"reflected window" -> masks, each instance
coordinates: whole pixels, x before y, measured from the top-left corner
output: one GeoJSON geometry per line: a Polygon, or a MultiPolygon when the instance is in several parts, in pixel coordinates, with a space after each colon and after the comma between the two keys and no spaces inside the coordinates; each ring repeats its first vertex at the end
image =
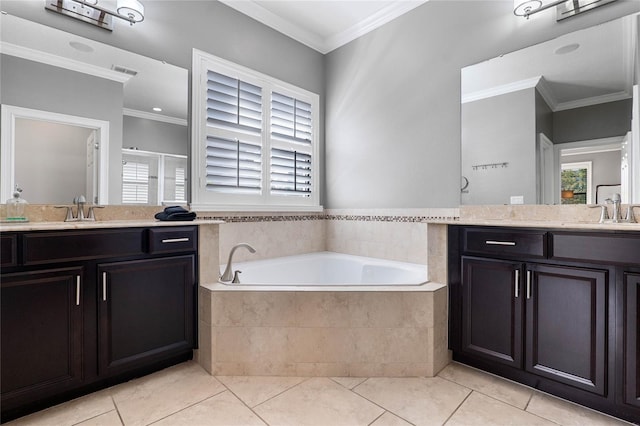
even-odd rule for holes
{"type": "Polygon", "coordinates": [[[160,205],[165,204],[186,204],[186,190],[187,180],[186,176],[187,164],[187,156],[130,149],[123,149],[122,158],[123,162],[122,175],[122,204],[160,205]]]}
{"type": "Polygon", "coordinates": [[[561,166],[561,204],[592,204],[592,195],[591,183],[592,177],[592,162],[563,163],[561,166]]]}

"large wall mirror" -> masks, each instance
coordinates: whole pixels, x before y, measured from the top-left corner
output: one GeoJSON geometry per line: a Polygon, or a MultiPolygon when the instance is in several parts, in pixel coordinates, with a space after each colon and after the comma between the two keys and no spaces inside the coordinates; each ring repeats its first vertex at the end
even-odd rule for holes
{"type": "Polygon", "coordinates": [[[25,199],[33,204],[70,204],[75,196],[85,195],[88,201],[98,204],[131,204],[152,205],[182,203],[187,202],[189,141],[188,136],[188,73],[185,69],[10,15],[0,15],[1,41],[0,48],[2,123],[0,160],[1,202],[9,198],[16,184],[22,188],[25,199]]]}
{"type": "Polygon", "coordinates": [[[639,106],[635,77],[638,49],[638,15],[630,15],[610,22],[562,36],[556,39],[511,53],[462,69],[461,146],[461,204],[586,204],[601,203],[616,193],[622,193],[623,202],[640,202],[640,135],[632,133],[632,118],[639,106]]]}

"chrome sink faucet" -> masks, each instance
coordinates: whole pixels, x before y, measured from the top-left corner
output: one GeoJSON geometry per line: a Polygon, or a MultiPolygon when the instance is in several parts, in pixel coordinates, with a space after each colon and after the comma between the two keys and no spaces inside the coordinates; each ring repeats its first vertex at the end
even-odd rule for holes
{"type": "Polygon", "coordinates": [[[86,199],[84,195],[81,195],[73,198],[73,204],[77,206],[76,212],[78,213],[74,216],[73,207],[71,206],[54,206],[57,208],[67,208],[66,213],[65,222],[88,221],[95,221],[94,208],[102,208],[105,206],[93,205],[89,205],[86,217],[84,211],[84,206],[86,203],[86,199]]]}
{"type": "Polygon", "coordinates": [[[613,204],[613,209],[612,222],[614,223],[618,223],[622,220],[620,204],[621,204],[621,197],[619,193],[615,193],[612,198],[609,198],[604,201],[610,204],[613,204]]]}
{"type": "Polygon", "coordinates": [[[229,255],[225,270],[220,277],[220,281],[225,282],[239,282],[238,275],[240,271],[233,272],[232,260],[235,250],[240,247],[243,247],[247,249],[252,253],[255,253],[256,251],[253,247],[246,243],[241,243],[234,245],[229,254],[229,255]]]}

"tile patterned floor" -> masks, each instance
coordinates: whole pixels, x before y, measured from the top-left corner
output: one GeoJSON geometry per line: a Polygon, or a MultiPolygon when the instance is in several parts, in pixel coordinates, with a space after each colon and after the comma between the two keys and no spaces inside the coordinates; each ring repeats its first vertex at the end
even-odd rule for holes
{"type": "Polygon", "coordinates": [[[10,422],[11,426],[32,425],[58,426],[63,425],[146,425],[189,426],[222,425],[226,426],[291,425],[344,426],[361,425],[382,426],[439,425],[626,425],[622,421],[457,363],[450,364],[435,378],[364,378],[238,377],[211,377],[194,362],[187,362],[139,379],[112,387],[10,422]]]}

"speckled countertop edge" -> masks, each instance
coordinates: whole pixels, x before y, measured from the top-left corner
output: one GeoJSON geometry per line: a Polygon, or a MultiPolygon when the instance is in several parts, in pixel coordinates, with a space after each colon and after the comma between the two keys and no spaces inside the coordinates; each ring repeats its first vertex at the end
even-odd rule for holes
{"type": "Polygon", "coordinates": [[[0,232],[30,231],[47,230],[65,230],[88,229],[122,228],[145,227],[189,226],[214,225],[218,225],[224,223],[224,221],[218,220],[196,220],[192,221],[168,221],[146,220],[115,220],[88,222],[34,222],[4,223],[0,224],[0,232]]]}
{"type": "Polygon", "coordinates": [[[519,220],[489,219],[458,219],[454,220],[427,220],[423,223],[434,224],[459,225],[494,226],[507,227],[544,228],[588,230],[640,231],[640,223],[606,223],[602,224],[598,223],[574,222],[567,221],[519,220]]]}

